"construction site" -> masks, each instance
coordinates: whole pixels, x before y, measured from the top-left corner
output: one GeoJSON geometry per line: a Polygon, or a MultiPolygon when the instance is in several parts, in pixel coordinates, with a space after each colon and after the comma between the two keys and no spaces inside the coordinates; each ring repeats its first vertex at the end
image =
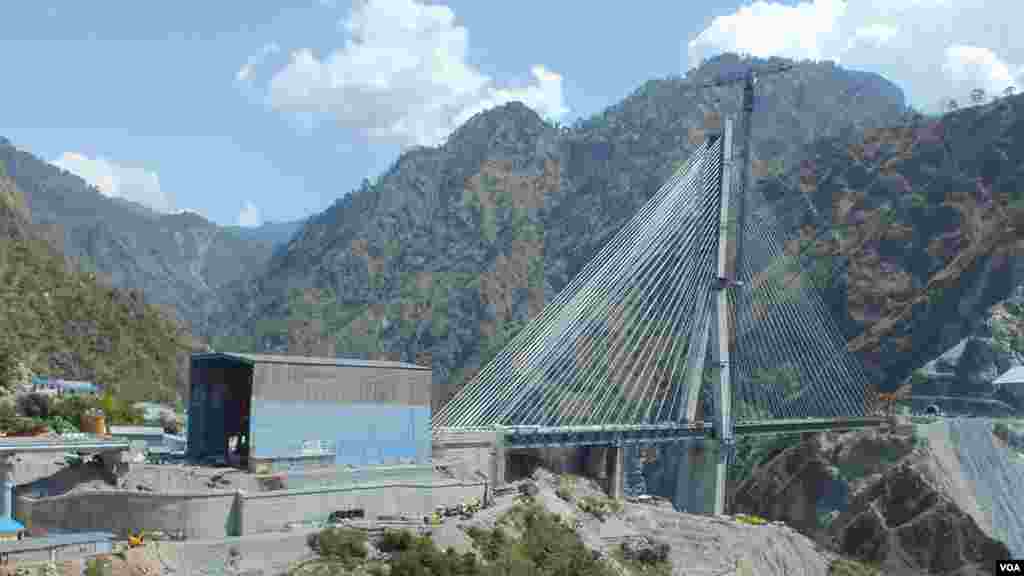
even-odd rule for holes
{"type": "Polygon", "coordinates": [[[111,542],[126,544],[148,537],[176,541],[222,539],[315,525],[341,519],[383,519],[420,524],[445,515],[463,515],[479,509],[491,496],[488,478],[464,466],[447,466],[431,457],[430,418],[430,369],[411,364],[291,357],[199,353],[193,357],[186,449],[175,449],[160,441],[161,429],[111,426],[81,434],[44,434],[0,439],[0,448],[6,464],[4,510],[7,539],[2,555],[8,561],[85,556],[107,550],[111,542]],[[89,542],[81,543],[84,533],[93,535],[89,542]]]}
{"type": "MultiPolygon", "coordinates": [[[[340,522],[372,532],[386,528],[453,531],[449,521],[468,521],[519,494],[521,481],[541,468],[590,474],[590,490],[622,496],[621,451],[594,449],[502,449],[496,433],[432,434],[430,427],[430,369],[411,364],[218,353],[193,356],[185,444],[156,427],[89,425],[90,432],[0,438],[0,450],[6,463],[4,508],[6,542],[0,543],[0,557],[4,563],[64,562],[80,566],[115,549],[143,548],[155,541],[190,549],[196,543],[246,541],[262,534],[303,533],[340,522]]],[[[454,546],[466,546],[465,536],[448,535],[454,546]]]]}

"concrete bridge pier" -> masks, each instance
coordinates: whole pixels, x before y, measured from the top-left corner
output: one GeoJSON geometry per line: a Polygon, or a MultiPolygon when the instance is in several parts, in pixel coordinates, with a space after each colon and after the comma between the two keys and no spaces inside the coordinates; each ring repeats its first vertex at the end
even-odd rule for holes
{"type": "Polygon", "coordinates": [[[492,483],[498,489],[509,481],[527,477],[540,465],[556,474],[570,474],[581,475],[596,481],[603,486],[610,498],[624,498],[626,473],[625,466],[625,448],[621,446],[597,446],[530,448],[509,450],[502,442],[499,436],[492,446],[490,454],[492,483]]]}
{"type": "Polygon", "coordinates": [[[609,497],[618,500],[624,499],[624,488],[626,471],[625,468],[625,451],[623,446],[607,447],[606,460],[606,467],[608,480],[607,489],[609,497]]]}
{"type": "Polygon", "coordinates": [[[493,441],[490,452],[490,479],[493,490],[504,487],[507,481],[507,461],[508,455],[504,441],[504,435],[500,433],[496,433],[493,437],[493,441]]]}
{"type": "Polygon", "coordinates": [[[726,489],[727,455],[717,440],[701,439],[685,442],[682,447],[682,454],[678,464],[674,502],[675,507],[681,511],[693,514],[716,515],[725,513],[725,495],[726,489]]]}
{"type": "Polygon", "coordinates": [[[616,499],[624,498],[625,468],[625,451],[623,446],[596,446],[583,448],[583,472],[586,477],[601,481],[604,485],[609,497],[616,499]]]}

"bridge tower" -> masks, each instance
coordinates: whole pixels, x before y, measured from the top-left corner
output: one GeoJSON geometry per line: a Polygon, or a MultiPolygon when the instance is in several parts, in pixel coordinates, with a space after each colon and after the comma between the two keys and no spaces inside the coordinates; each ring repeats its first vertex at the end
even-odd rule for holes
{"type": "MultiPolygon", "coordinates": [[[[732,409],[732,375],[731,364],[735,343],[734,327],[731,322],[729,292],[742,285],[735,280],[739,253],[738,240],[743,202],[732,202],[733,140],[733,119],[725,118],[724,126],[721,165],[719,176],[721,195],[716,283],[713,295],[715,299],[714,314],[705,326],[703,340],[700,345],[699,364],[705,355],[709,344],[714,344],[713,353],[718,377],[713,383],[713,438],[689,440],[684,446],[678,464],[675,503],[683,511],[700,514],[724,514],[726,509],[727,471],[734,444],[732,409]]],[[[690,390],[683,413],[687,421],[692,422],[703,419],[698,413],[700,390],[703,383],[703,367],[693,371],[688,386],[690,390]]]]}
{"type": "MultiPolygon", "coordinates": [[[[791,63],[757,69],[751,68],[739,74],[719,78],[702,86],[708,88],[743,83],[743,93],[740,121],[741,125],[740,179],[736,190],[731,189],[735,167],[733,159],[733,119],[726,117],[724,124],[720,179],[721,200],[717,278],[713,321],[705,327],[702,349],[706,352],[707,341],[714,334],[716,343],[714,351],[718,377],[714,383],[714,436],[709,439],[692,442],[684,451],[677,477],[677,502],[696,513],[724,514],[726,507],[727,477],[728,464],[735,447],[735,438],[732,411],[732,381],[731,358],[737,354],[735,332],[729,307],[729,292],[734,291],[733,302],[740,306],[745,305],[738,274],[743,261],[743,242],[746,225],[746,203],[751,176],[752,117],[755,97],[754,88],[760,76],[782,73],[792,69],[791,63]]],[[[697,404],[703,379],[703,369],[697,369],[692,375],[684,413],[688,422],[697,421],[697,404]]]]}

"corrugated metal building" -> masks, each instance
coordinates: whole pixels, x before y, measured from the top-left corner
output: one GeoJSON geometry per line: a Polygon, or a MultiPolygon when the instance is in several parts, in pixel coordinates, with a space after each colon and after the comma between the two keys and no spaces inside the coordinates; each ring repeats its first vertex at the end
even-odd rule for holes
{"type": "Polygon", "coordinates": [[[428,462],[430,455],[431,368],[408,363],[234,353],[205,353],[192,355],[189,404],[188,453],[191,458],[223,458],[229,462],[259,472],[328,463],[358,465],[428,462]]]}

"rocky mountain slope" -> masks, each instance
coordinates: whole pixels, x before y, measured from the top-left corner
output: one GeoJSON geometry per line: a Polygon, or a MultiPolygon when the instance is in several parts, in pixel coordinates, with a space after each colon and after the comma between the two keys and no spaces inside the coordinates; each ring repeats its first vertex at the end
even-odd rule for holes
{"type": "MultiPolygon", "coordinates": [[[[233,307],[215,322],[226,336],[217,347],[413,359],[430,353],[437,382],[450,385],[435,396],[443,399],[480,367],[588,261],[608,238],[646,201],[678,165],[702,142],[707,131],[719,129],[718,111],[733,115],[739,108],[738,88],[695,90],[692,85],[745,66],[736,56],[722,56],[687,76],[648,82],[621,103],[571,128],[552,127],[523,105],[514,103],[474,116],[439,148],[409,150],[379,180],[345,196],[327,211],[311,219],[268,265],[267,272],[254,282],[237,286],[233,307]]],[[[896,122],[905,115],[902,91],[877,75],[850,72],[828,64],[800,63],[792,72],[763,81],[759,89],[758,111],[754,121],[756,172],[762,176],[781,173],[785,166],[795,164],[803,145],[819,137],[837,137],[847,131],[896,122]]]]}
{"type": "MultiPolygon", "coordinates": [[[[811,203],[816,210],[784,209],[791,253],[800,253],[850,340],[850,349],[859,354],[878,380],[890,388],[907,378],[912,371],[957,344],[983,323],[987,310],[1024,281],[1022,222],[1024,202],[1024,97],[1011,97],[937,118],[914,117],[908,122],[850,137],[820,140],[811,148],[800,166],[784,176],[769,179],[763,189],[768,198],[790,208],[811,203]]],[[[1019,347],[1021,333],[1014,324],[1002,338],[1008,346],[1019,347]]],[[[955,386],[978,386],[978,379],[966,379],[955,386]]]]}
{"type": "Polygon", "coordinates": [[[147,303],[141,293],[109,288],[93,274],[69,269],[64,259],[29,220],[29,209],[15,183],[0,170],[0,335],[0,383],[8,387],[28,379],[32,374],[93,381],[122,390],[127,399],[175,399],[176,384],[180,389],[182,354],[191,344],[187,334],[175,323],[167,312],[147,303]]]}
{"type": "Polygon", "coordinates": [[[248,239],[212,223],[194,213],[160,214],[126,200],[104,196],[82,179],[17,148],[8,140],[0,138],[0,165],[25,195],[32,221],[44,229],[46,238],[59,250],[84,269],[107,277],[115,286],[143,292],[150,301],[171,306],[198,333],[204,332],[207,317],[220,307],[219,288],[257,270],[270,258],[273,243],[248,239]]]}
{"type": "Polygon", "coordinates": [[[917,428],[911,426],[891,433],[877,431],[820,435],[791,447],[761,466],[735,491],[734,511],[751,513],[788,523],[842,553],[885,568],[885,574],[911,570],[934,574],[991,574],[993,559],[1018,556],[1021,504],[1014,496],[1024,478],[1024,470],[993,437],[991,421],[942,421],[917,428]]]}

